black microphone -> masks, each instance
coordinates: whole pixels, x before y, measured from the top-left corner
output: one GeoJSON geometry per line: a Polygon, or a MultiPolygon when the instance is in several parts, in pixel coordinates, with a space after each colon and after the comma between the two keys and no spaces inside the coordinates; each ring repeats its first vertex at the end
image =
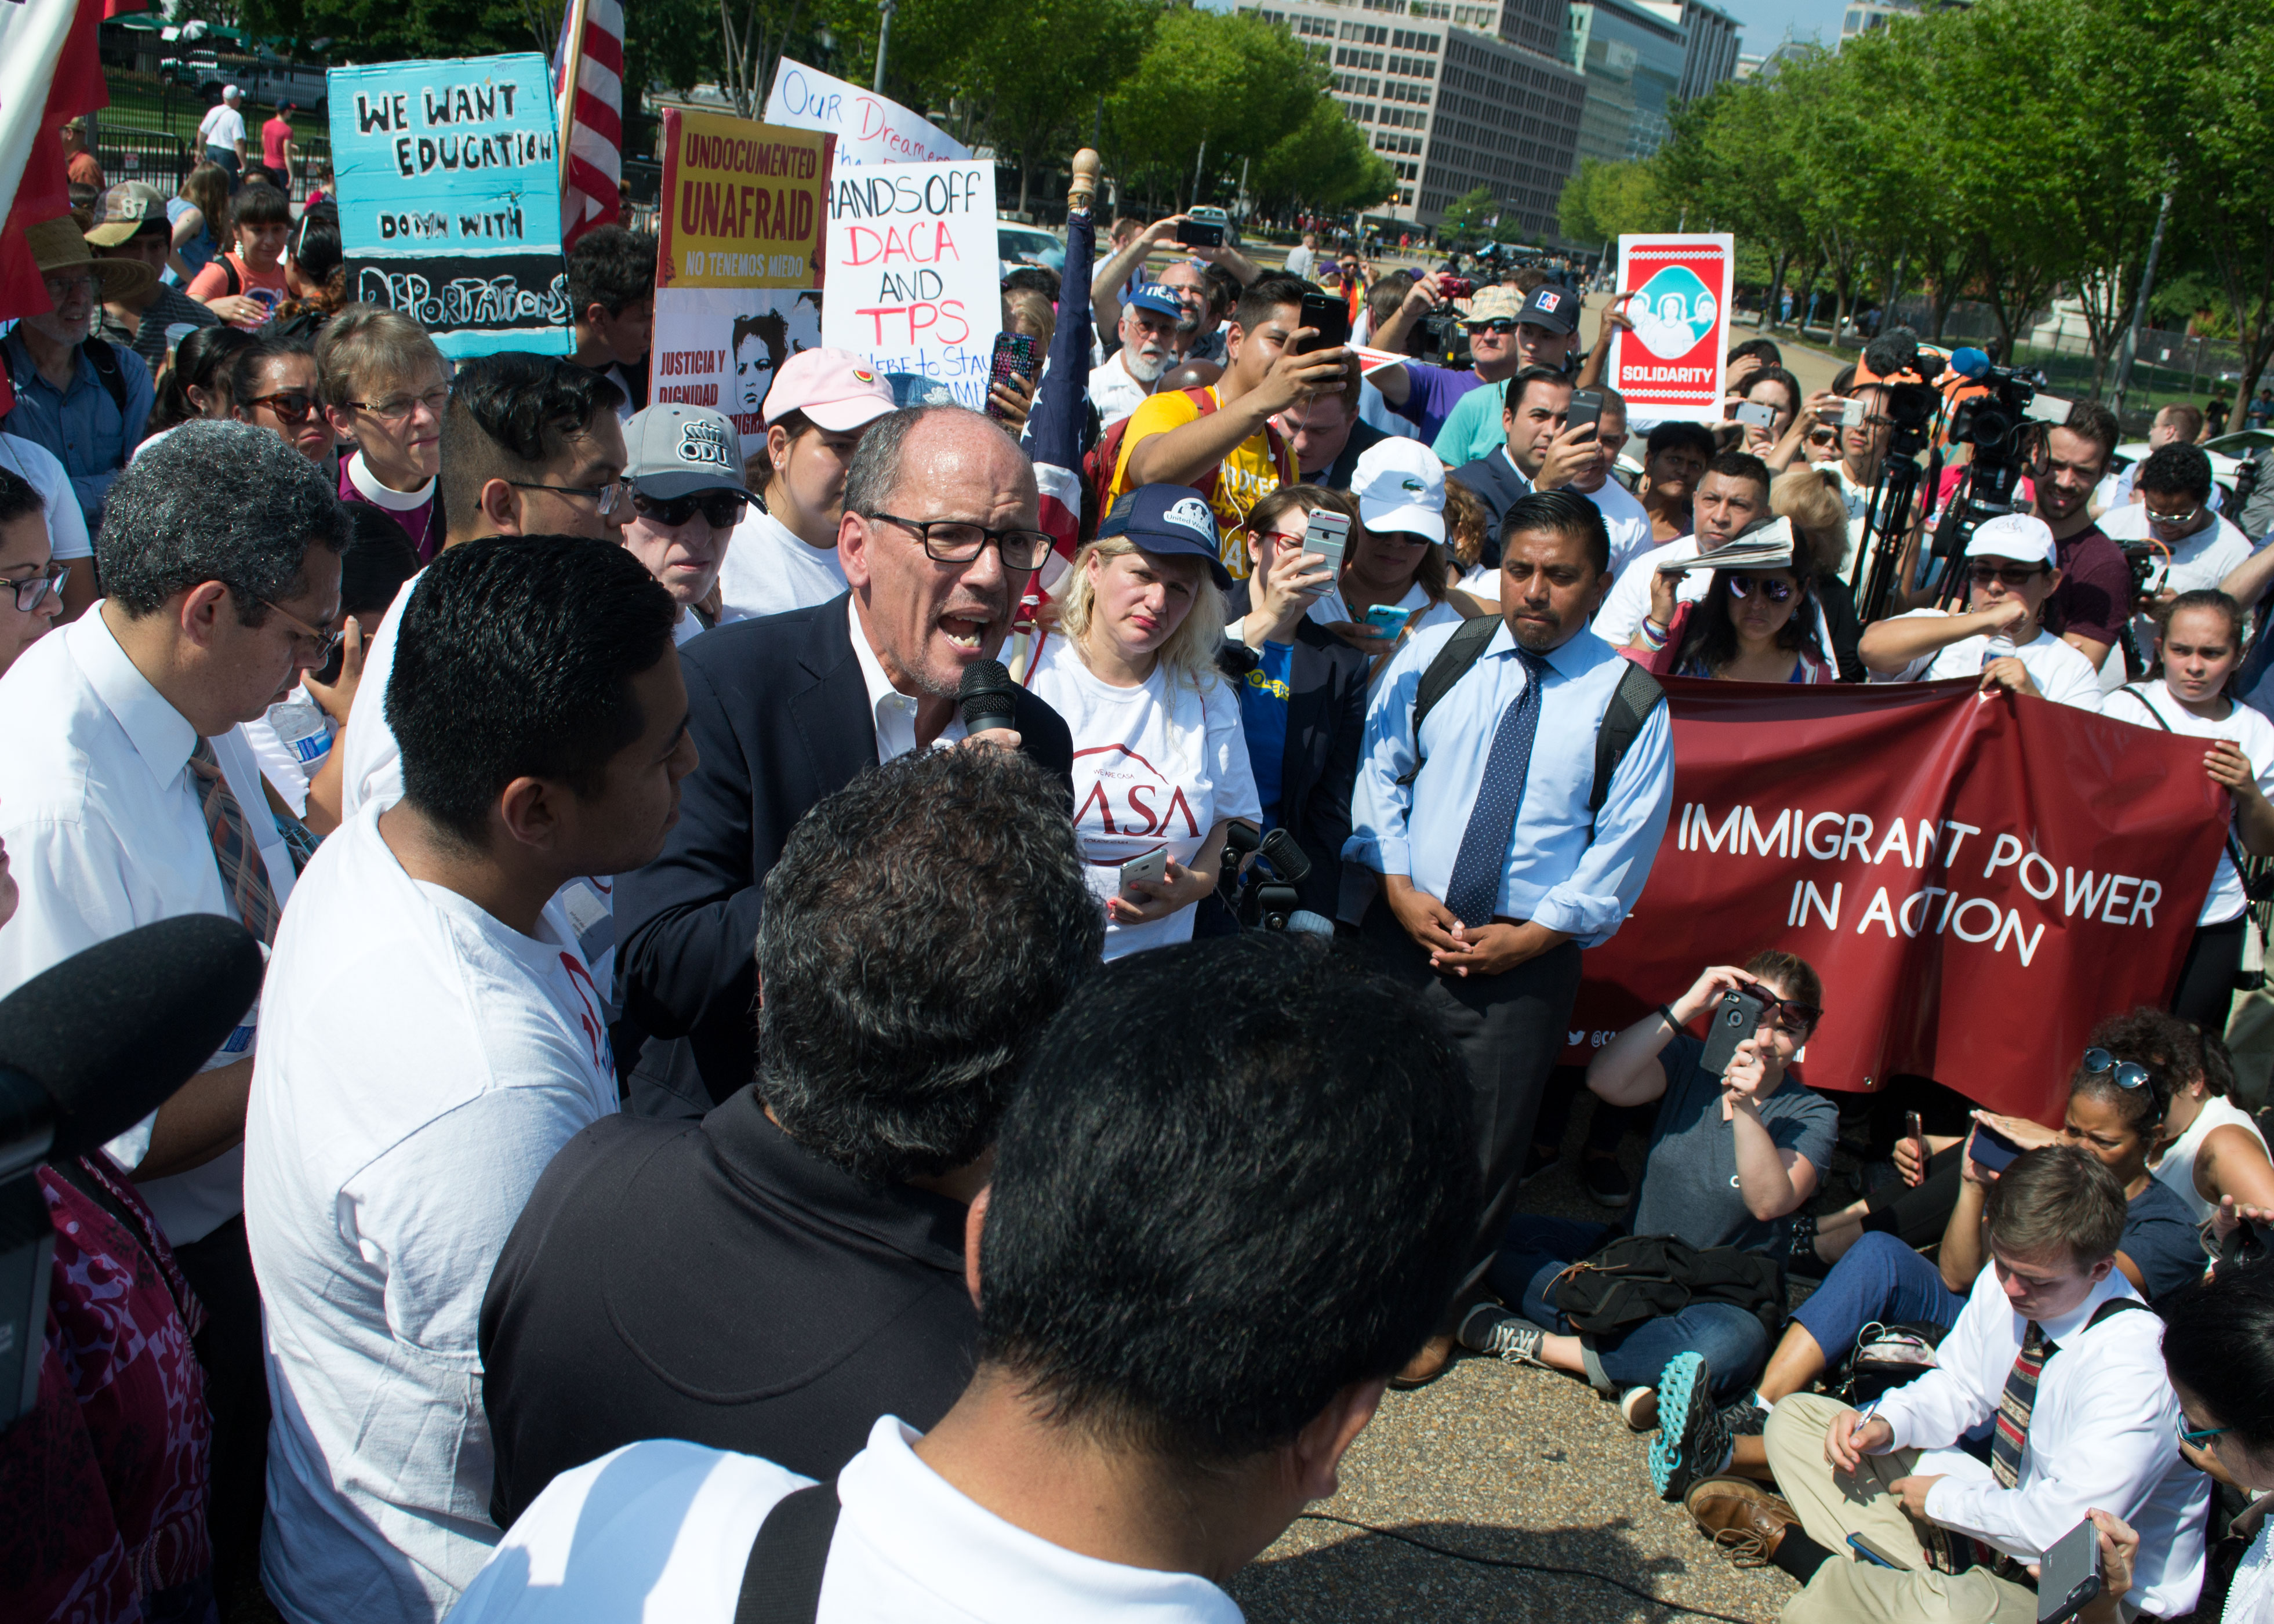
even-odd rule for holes
{"type": "Polygon", "coordinates": [[[251,1006],[260,988],[264,961],[258,942],[238,922],[201,914],[162,921],[127,932],[66,959],[0,1000],[0,1431],[11,1425],[36,1404],[54,1239],[52,1222],[36,1179],[36,1166],[94,1149],[156,1110],[210,1057],[251,1006]]]}
{"type": "Polygon", "coordinates": [[[1912,328],[1900,326],[1885,330],[1866,347],[1864,357],[1864,368],[1876,379],[1887,379],[1904,372],[1916,372],[1919,360],[1919,346],[1917,335],[1912,328]]]}
{"type": "Polygon", "coordinates": [[[960,681],[959,697],[961,716],[969,735],[990,729],[1013,729],[1014,726],[1014,697],[1018,689],[1000,660],[983,659],[965,667],[960,681]]]}

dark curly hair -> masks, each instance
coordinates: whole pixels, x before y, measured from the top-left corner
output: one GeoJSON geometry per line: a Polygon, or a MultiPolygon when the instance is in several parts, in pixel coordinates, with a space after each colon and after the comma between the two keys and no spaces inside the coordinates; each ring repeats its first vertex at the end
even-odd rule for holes
{"type": "Polygon", "coordinates": [[[2123,1014],[2109,1017],[2095,1026],[2087,1040],[2087,1048],[2105,1049],[2120,1066],[2127,1062],[2139,1064],[2150,1073],[2147,1083],[2129,1089],[2120,1086],[2113,1071],[2096,1073],[2086,1071],[2081,1058],[2072,1077],[2070,1093],[2112,1102],[2127,1125],[2144,1134],[2164,1120],[2172,1095],[2201,1071],[2199,1034],[2191,1024],[2161,1010],[2141,1006],[2123,1014]]]}

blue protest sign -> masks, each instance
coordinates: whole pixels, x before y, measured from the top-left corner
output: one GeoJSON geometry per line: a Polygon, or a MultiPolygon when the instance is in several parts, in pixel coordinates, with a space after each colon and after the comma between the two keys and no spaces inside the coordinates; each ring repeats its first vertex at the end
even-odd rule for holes
{"type": "Polygon", "coordinates": [[[419,61],[334,69],[328,73],[328,110],[350,298],[399,310],[426,326],[445,354],[461,357],[510,349],[566,356],[575,346],[561,250],[556,118],[547,63],[539,54],[525,53],[478,58],[419,61]]]}

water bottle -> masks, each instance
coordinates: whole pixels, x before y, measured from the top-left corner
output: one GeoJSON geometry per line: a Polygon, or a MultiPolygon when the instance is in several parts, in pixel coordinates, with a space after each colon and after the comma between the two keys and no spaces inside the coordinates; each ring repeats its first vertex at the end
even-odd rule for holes
{"type": "Polygon", "coordinates": [[[1994,661],[2016,655],[2016,646],[2010,637],[2001,634],[1987,638],[1981,662],[1981,669],[1987,669],[1994,661]]]}
{"type": "Polygon", "coordinates": [[[334,739],[328,715],[303,686],[269,709],[267,718],[284,748],[291,752],[311,778],[333,748],[334,739]]]}

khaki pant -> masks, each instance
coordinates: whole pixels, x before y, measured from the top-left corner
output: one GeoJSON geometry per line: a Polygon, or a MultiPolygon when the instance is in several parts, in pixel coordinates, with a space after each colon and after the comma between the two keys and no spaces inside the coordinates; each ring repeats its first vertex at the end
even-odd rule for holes
{"type": "Polygon", "coordinates": [[[1919,1452],[1911,1449],[1864,1458],[1856,1476],[1836,1472],[1825,1457],[1824,1439],[1830,1422],[1845,1406],[1820,1395],[1794,1395],[1779,1402],[1766,1425],[1765,1446],[1780,1492],[1796,1511],[1807,1535],[1833,1555],[1781,1612],[1784,1624],[2033,1624],[2037,1615],[2036,1592],[1979,1568],[1954,1576],[1931,1571],[1912,1521],[1888,1485],[1909,1474],[1919,1452]],[[1847,1542],[1850,1533],[1861,1533],[1912,1571],[1888,1569],[1857,1557],[1847,1542]]]}

